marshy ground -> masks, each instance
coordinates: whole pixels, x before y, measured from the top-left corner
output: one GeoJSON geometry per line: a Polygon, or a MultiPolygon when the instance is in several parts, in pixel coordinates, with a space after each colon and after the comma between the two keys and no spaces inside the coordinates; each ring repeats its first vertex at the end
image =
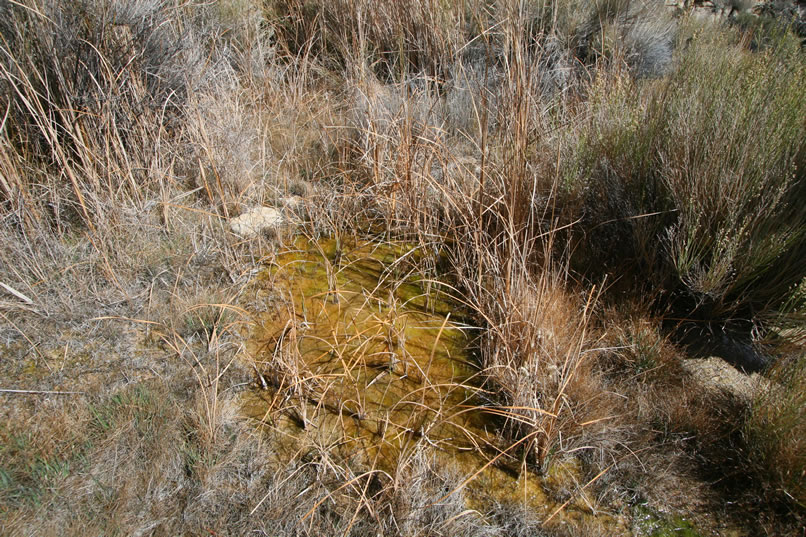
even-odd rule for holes
{"type": "Polygon", "coordinates": [[[803,312],[806,300],[806,66],[802,7],[793,1],[669,6],[660,1],[305,1],[137,2],[23,0],[0,7],[0,535],[375,535],[706,536],[801,535],[806,529],[806,371],[803,312]],[[242,225],[250,213],[263,215],[259,225],[242,225]]]}

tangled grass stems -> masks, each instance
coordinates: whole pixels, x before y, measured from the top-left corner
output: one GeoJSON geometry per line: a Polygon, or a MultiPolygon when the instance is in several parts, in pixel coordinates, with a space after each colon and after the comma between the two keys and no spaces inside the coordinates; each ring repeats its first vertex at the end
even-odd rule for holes
{"type": "MultiPolygon", "coordinates": [[[[718,491],[733,504],[770,515],[741,523],[774,535],[792,528],[804,504],[797,486],[800,360],[777,358],[802,351],[803,256],[803,59],[797,36],[742,13],[731,27],[708,26],[649,2],[544,2],[320,1],[187,3],[24,0],[0,6],[0,268],[4,378],[27,392],[83,392],[65,400],[40,394],[38,409],[20,397],[5,409],[0,445],[3,534],[40,528],[43,534],[186,532],[301,534],[561,534],[564,530],[506,518],[504,506],[487,512],[467,508],[468,489],[435,503],[477,470],[457,476],[428,457],[429,450],[449,449],[434,425],[450,424],[491,467],[535,467],[559,506],[580,502],[601,515],[590,493],[626,506],[660,493],[643,475],[682,480],[668,490],[707,490],[694,461],[754,476],[747,493],[718,491]],[[397,240],[416,245],[407,258],[386,270],[358,304],[362,315],[381,308],[372,331],[322,336],[323,352],[334,352],[342,370],[328,375],[303,361],[298,348],[314,311],[290,309],[270,354],[253,363],[236,359],[244,331],[261,323],[243,311],[266,311],[294,299],[247,284],[294,234],[336,239],[336,257],[322,251],[328,298],[343,308],[353,297],[338,280],[359,263],[346,246],[368,236],[381,248],[397,240]],[[765,344],[770,389],[748,398],[716,396],[703,379],[686,373],[668,330],[679,318],[716,351],[765,344]],[[426,308],[436,315],[446,293],[462,305],[449,319],[473,338],[477,366],[468,383],[429,381],[438,349],[452,329],[442,323],[425,368],[412,362],[407,308],[422,300],[394,295],[410,279],[424,287],[426,308]],[[378,453],[361,456],[350,422],[373,411],[365,393],[344,393],[347,382],[382,371],[425,382],[404,392],[395,411],[413,409],[388,436],[397,443],[415,431],[392,471],[378,453]],[[294,194],[306,198],[296,209],[304,228],[236,238],[226,228],[228,218],[266,204],[285,209],[294,194]],[[241,391],[254,380],[275,394],[260,416],[266,437],[238,419],[241,391]],[[494,414],[494,435],[480,435],[461,421],[477,410],[494,414]],[[342,436],[314,435],[314,424],[329,413],[342,419],[342,436]],[[300,422],[308,438],[290,449],[281,421],[300,422]],[[583,469],[563,486],[551,480],[570,459],[583,469]],[[268,454],[267,441],[292,452],[286,460],[268,454]],[[130,466],[117,453],[154,464],[130,466]],[[29,500],[54,514],[47,522],[29,500]],[[465,407],[447,403],[461,393],[465,407]],[[110,319],[141,319],[139,326],[110,319]]],[[[580,523],[566,533],[594,532],[580,523]]]]}

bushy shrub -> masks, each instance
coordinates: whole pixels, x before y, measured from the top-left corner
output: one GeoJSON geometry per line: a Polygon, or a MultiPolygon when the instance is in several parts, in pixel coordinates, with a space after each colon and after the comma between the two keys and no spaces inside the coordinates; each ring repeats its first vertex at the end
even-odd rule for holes
{"type": "Polygon", "coordinates": [[[760,319],[788,303],[792,288],[806,276],[806,213],[801,201],[806,187],[806,142],[804,125],[806,65],[801,55],[783,40],[777,50],[761,54],[749,52],[720,33],[694,40],[680,59],[680,66],[663,83],[635,86],[605,79],[592,92],[590,120],[579,135],[579,168],[574,171],[588,200],[589,242],[584,247],[588,253],[622,267],[637,260],[654,284],[702,319],[760,319]]]}

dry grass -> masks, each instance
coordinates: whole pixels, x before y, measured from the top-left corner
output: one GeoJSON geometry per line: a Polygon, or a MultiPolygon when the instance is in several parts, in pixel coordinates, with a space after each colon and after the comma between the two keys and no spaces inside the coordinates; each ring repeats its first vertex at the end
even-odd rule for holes
{"type": "Polygon", "coordinates": [[[769,493],[775,497],[783,497],[796,503],[802,507],[806,504],[806,491],[804,484],[806,465],[804,458],[804,413],[806,408],[804,384],[804,361],[802,356],[791,358],[778,364],[770,376],[771,383],[756,396],[745,432],[751,452],[750,457],[762,479],[769,488],[769,493]]]}
{"type": "MultiPolygon", "coordinates": [[[[660,1],[534,2],[334,1],[188,3],[27,0],[0,6],[0,324],[3,386],[30,393],[4,392],[0,441],[0,534],[161,534],[383,535],[593,535],[606,533],[602,514],[625,516],[640,502],[709,514],[726,500],[739,502],[726,516],[745,528],[784,532],[798,526],[802,512],[802,360],[783,361],[753,405],[709,388],[689,373],[665,330],[684,318],[743,341],[774,333],[802,337],[804,244],[803,181],[803,58],[795,40],[777,25],[714,30],[658,12],[660,1]],[[255,290],[254,277],[297,232],[287,228],[245,239],[227,232],[227,220],[255,206],[280,205],[288,195],[302,195],[300,230],[314,239],[333,237],[339,249],[363,236],[415,245],[407,270],[386,274],[397,284],[415,274],[430,291],[446,281],[471,318],[485,401],[473,403],[499,417],[484,455],[497,467],[535,468],[562,510],[574,502],[594,515],[563,528],[512,503],[473,510],[464,472],[440,464],[422,438],[390,468],[343,448],[348,429],[333,437],[308,431],[296,445],[284,438],[282,420],[315,423],[320,403],[340,388],[305,364],[289,336],[260,371],[245,356],[244,342],[260,315],[284,300],[281,289],[255,290]],[[258,425],[243,417],[244,392],[265,383],[281,394],[275,411],[258,425]],[[736,513],[745,508],[764,522],[749,522],[736,513]]],[[[406,348],[393,313],[384,322],[387,345],[406,348]]],[[[339,255],[328,261],[328,294],[338,296],[339,255]]]]}

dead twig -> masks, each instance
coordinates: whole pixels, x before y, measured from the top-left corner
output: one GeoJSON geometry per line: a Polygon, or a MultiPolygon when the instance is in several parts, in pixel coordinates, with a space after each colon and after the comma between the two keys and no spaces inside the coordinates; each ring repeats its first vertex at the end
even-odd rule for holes
{"type": "Polygon", "coordinates": [[[78,394],[82,395],[86,392],[78,391],[59,391],[37,390],[30,390],[8,389],[0,388],[0,393],[30,394],[45,395],[71,395],[78,394]]]}

